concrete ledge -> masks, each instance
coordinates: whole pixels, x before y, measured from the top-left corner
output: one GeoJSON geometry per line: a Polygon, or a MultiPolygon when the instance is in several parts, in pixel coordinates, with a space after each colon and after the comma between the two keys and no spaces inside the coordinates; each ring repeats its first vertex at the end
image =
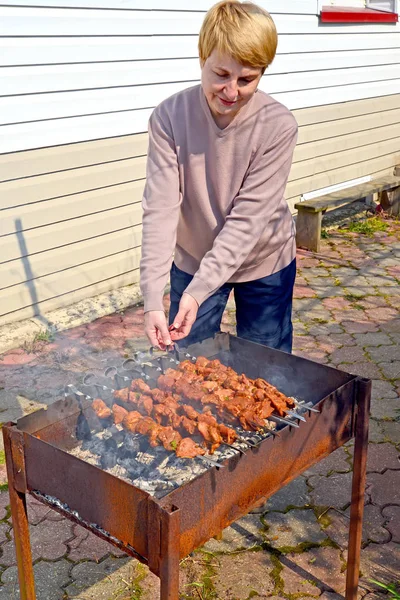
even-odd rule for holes
{"type": "Polygon", "coordinates": [[[41,334],[54,333],[88,323],[100,317],[121,311],[142,301],[142,296],[138,284],[123,287],[78,302],[69,306],[57,309],[36,317],[0,326],[0,354],[34,341],[41,334]]]}

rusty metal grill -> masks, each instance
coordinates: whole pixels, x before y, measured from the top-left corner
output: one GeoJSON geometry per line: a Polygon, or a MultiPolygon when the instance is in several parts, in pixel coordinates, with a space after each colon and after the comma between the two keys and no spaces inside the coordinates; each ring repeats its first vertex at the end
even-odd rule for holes
{"type": "Polygon", "coordinates": [[[108,378],[106,383],[89,381],[79,390],[70,389],[67,396],[52,405],[45,411],[39,411],[3,428],[4,432],[11,501],[21,586],[21,599],[34,600],[35,596],[26,516],[25,493],[29,493],[145,563],[161,580],[161,600],[178,600],[179,561],[279,489],[306,469],[352,438],[356,437],[346,598],[352,600],[356,598],[363,503],[370,390],[369,381],[305,359],[274,350],[225,334],[219,334],[214,338],[192,346],[172,359],[180,361],[190,355],[214,358],[253,379],[261,377],[301,404],[296,408],[305,420],[298,420],[298,427],[282,422],[277,424],[279,437],[266,433],[241,452],[229,448],[216,456],[222,469],[209,463],[190,479],[158,494],[151,493],[71,454],[79,442],[77,435],[83,422],[92,431],[99,427],[91,406],[92,397],[102,391],[107,398],[111,387],[122,387],[135,376],[154,378],[172,357],[152,358],[142,365],[132,361],[125,370],[112,373],[113,379],[108,378]]]}

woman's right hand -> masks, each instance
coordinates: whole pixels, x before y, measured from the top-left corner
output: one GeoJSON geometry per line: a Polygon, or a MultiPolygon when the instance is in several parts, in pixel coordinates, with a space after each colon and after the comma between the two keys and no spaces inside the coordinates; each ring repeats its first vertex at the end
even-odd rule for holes
{"type": "Polygon", "coordinates": [[[145,328],[145,333],[152,346],[157,347],[164,350],[173,343],[168,328],[166,316],[163,311],[149,311],[144,314],[145,328]]]}

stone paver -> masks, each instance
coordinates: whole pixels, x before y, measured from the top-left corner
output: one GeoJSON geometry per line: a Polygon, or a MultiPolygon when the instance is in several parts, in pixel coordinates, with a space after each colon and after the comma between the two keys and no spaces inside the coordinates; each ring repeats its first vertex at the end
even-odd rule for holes
{"type": "Polygon", "coordinates": [[[223,531],[221,540],[211,539],[202,547],[209,552],[232,552],[262,544],[265,540],[265,528],[260,519],[259,515],[255,514],[250,514],[241,518],[223,531]]]}
{"type": "Polygon", "coordinates": [[[268,527],[266,535],[269,544],[275,548],[295,548],[301,544],[308,542],[318,544],[325,540],[326,536],[322,530],[320,525],[313,511],[309,510],[291,510],[286,513],[271,512],[266,515],[265,520],[268,527]]]}
{"type": "Polygon", "coordinates": [[[400,453],[391,443],[384,443],[380,444],[370,444],[368,449],[367,468],[368,473],[376,472],[378,473],[382,473],[388,469],[394,470],[396,469],[400,469],[400,461],[399,459],[400,453]]]}
{"type": "Polygon", "coordinates": [[[260,597],[265,598],[271,595],[274,589],[274,583],[270,575],[273,565],[267,552],[252,552],[231,556],[222,556],[219,561],[217,574],[213,581],[214,587],[218,598],[241,600],[245,600],[250,597],[260,597]]]}
{"type": "Polygon", "coordinates": [[[351,497],[351,487],[352,473],[337,474],[335,473],[328,477],[316,476],[312,476],[307,480],[313,489],[310,493],[312,501],[315,505],[330,507],[341,509],[345,508],[350,503],[351,497]]]}
{"type": "Polygon", "coordinates": [[[380,419],[384,420],[389,419],[397,419],[400,413],[400,399],[398,398],[394,399],[384,398],[379,399],[381,400],[371,399],[371,416],[376,419],[380,419]]]}
{"type": "Polygon", "coordinates": [[[0,521],[7,517],[7,507],[9,504],[9,495],[7,491],[0,491],[0,521]]]}
{"type": "Polygon", "coordinates": [[[298,594],[306,596],[311,596],[318,597],[321,591],[317,580],[313,578],[309,572],[298,565],[297,562],[296,557],[292,555],[293,559],[292,560],[285,556],[282,560],[283,560],[285,564],[280,574],[285,594],[298,594]]]}
{"type": "Polygon", "coordinates": [[[343,593],[345,586],[345,573],[341,572],[342,567],[342,563],[339,550],[335,548],[325,547],[313,548],[306,552],[299,554],[289,554],[281,558],[281,562],[289,568],[294,564],[293,570],[302,576],[304,580],[309,580],[313,581],[316,588],[322,590],[331,591],[339,593],[343,593]]]}
{"type": "MultiPolygon", "coordinates": [[[[382,543],[390,541],[391,537],[388,527],[385,523],[386,519],[382,514],[380,507],[368,503],[364,508],[363,531],[362,536],[363,544],[370,542],[382,543]]],[[[337,544],[343,549],[347,549],[348,543],[350,516],[350,509],[347,509],[345,513],[341,513],[333,510],[328,511],[327,516],[330,522],[324,532],[337,544]]]]}
{"type": "Polygon", "coordinates": [[[351,470],[351,465],[349,462],[349,456],[347,452],[343,448],[339,448],[333,452],[324,459],[317,463],[306,471],[304,474],[308,477],[312,475],[329,475],[334,472],[339,473],[343,473],[347,472],[351,470]]]}
{"type": "Polygon", "coordinates": [[[355,362],[350,364],[346,363],[341,363],[336,366],[342,370],[350,373],[356,375],[367,378],[376,379],[381,376],[380,371],[378,367],[375,363],[366,361],[364,362],[355,362]]]}
{"type": "Polygon", "coordinates": [[[120,551],[115,547],[95,535],[77,524],[73,528],[73,532],[74,538],[67,543],[69,548],[68,559],[77,562],[83,560],[90,560],[98,562],[106,556],[106,555],[111,554],[118,556],[125,556],[125,554],[120,551]]]}
{"type": "Polygon", "coordinates": [[[360,568],[364,582],[372,578],[381,581],[388,581],[393,582],[397,580],[400,572],[400,557],[398,547],[393,541],[386,544],[376,544],[372,543],[362,550],[360,568]]]}
{"type": "Polygon", "coordinates": [[[254,513],[263,513],[267,511],[284,511],[289,507],[301,507],[309,505],[310,499],[305,478],[300,476],[288,484],[268,499],[267,502],[252,511],[254,513]]]}
{"type": "Polygon", "coordinates": [[[27,500],[29,521],[31,525],[37,525],[42,521],[46,519],[48,521],[62,521],[64,520],[63,516],[58,513],[42,503],[41,503],[31,496],[28,495],[27,500]]]}
{"type": "Polygon", "coordinates": [[[381,428],[383,437],[383,441],[390,441],[395,444],[400,444],[400,427],[398,421],[390,421],[392,422],[385,421],[381,421],[381,428]]]}
{"type": "Polygon", "coordinates": [[[365,319],[360,318],[357,321],[343,320],[341,324],[345,332],[350,333],[359,333],[374,332],[378,331],[378,325],[372,322],[365,319]]]}
{"type": "MultiPolygon", "coordinates": [[[[41,561],[34,566],[36,596],[37,600],[64,600],[65,596],[62,587],[68,584],[70,580],[69,577],[70,564],[64,559],[53,563],[50,563],[41,561]]],[[[19,588],[17,572],[17,567],[11,567],[4,572],[1,577],[3,585],[0,582],[0,600],[19,600],[19,588]]]]}
{"type": "MultiPolygon", "coordinates": [[[[7,534],[9,533],[11,525],[7,522],[3,522],[1,523],[0,524],[0,545],[4,542],[8,540],[7,534]]],[[[1,557],[0,559],[0,564],[1,562],[1,557]]]]}
{"type": "Polygon", "coordinates": [[[352,346],[348,347],[345,346],[341,348],[334,351],[330,356],[330,360],[334,365],[338,365],[341,363],[348,363],[363,362],[364,358],[364,353],[361,348],[352,346]]]}
{"type": "Polygon", "coordinates": [[[400,506],[388,506],[383,508],[382,513],[385,520],[385,526],[389,531],[392,537],[392,542],[400,543],[400,506]]]}
{"type": "MultiPolygon", "coordinates": [[[[383,376],[389,379],[395,379],[400,380],[400,360],[392,360],[392,362],[383,361],[379,363],[379,367],[383,374],[383,376]]],[[[395,347],[393,356],[392,354],[392,359],[398,356],[395,354],[395,347]]]]}
{"type": "MultiPolygon", "coordinates": [[[[64,519],[62,521],[56,522],[43,521],[37,525],[30,528],[32,555],[34,561],[40,558],[50,560],[58,559],[66,555],[67,551],[67,542],[72,536],[72,523],[64,519]]],[[[3,554],[0,558],[0,564],[6,566],[11,566],[16,564],[15,550],[13,540],[3,545],[2,550],[3,554]]]]}
{"type": "Polygon", "coordinates": [[[65,588],[69,598],[74,598],[81,600],[109,600],[116,592],[119,596],[122,591],[129,592],[130,583],[135,579],[138,562],[127,558],[117,560],[110,557],[99,563],[91,561],[85,561],[78,564],[72,568],[71,575],[72,583],[65,588]]]}
{"type": "Polygon", "coordinates": [[[372,502],[381,506],[388,504],[400,504],[400,470],[387,470],[384,474],[376,473],[370,473],[367,480],[368,482],[368,491],[371,497],[372,502]]]}
{"type": "MultiPolygon", "coordinates": [[[[384,600],[385,596],[368,581],[370,577],[382,577],[389,572],[394,580],[400,571],[400,463],[398,459],[400,452],[400,224],[387,220],[388,232],[380,232],[372,237],[341,230],[331,230],[318,255],[300,249],[294,298],[294,353],[373,380],[370,427],[366,501],[363,532],[362,575],[359,598],[366,594],[364,600],[384,600]]],[[[207,597],[208,592],[219,600],[246,600],[251,597],[281,599],[319,596],[321,600],[339,600],[344,588],[351,488],[351,456],[354,440],[340,448],[275,494],[254,511],[225,530],[222,541],[212,540],[181,564],[181,593],[190,598],[207,597]],[[268,543],[285,553],[272,555],[266,550],[268,543]],[[292,546],[297,546],[297,553],[287,553],[292,546]],[[336,542],[340,549],[327,546],[336,542]],[[319,545],[308,550],[310,544],[319,545]]],[[[121,312],[108,315],[89,323],[82,323],[81,304],[59,311],[58,319],[61,327],[80,325],[56,334],[51,342],[31,342],[0,357],[0,422],[18,418],[60,399],[65,383],[79,384],[85,372],[101,373],[104,364],[117,364],[137,350],[147,350],[148,343],[143,334],[143,305],[128,305],[134,297],[128,287],[123,302],[114,304],[121,312]]],[[[159,581],[148,569],[85,530],[67,521],[57,513],[29,498],[28,503],[39,600],[125,600],[139,597],[143,600],[159,600],[159,581]]],[[[0,600],[17,600],[18,591],[10,518],[7,510],[8,494],[3,489],[0,499],[0,600]]],[[[232,296],[223,317],[222,329],[233,333],[237,330],[232,296]]],[[[0,465],[0,486],[6,482],[4,465],[0,465]]],[[[109,301],[101,314],[112,311],[109,301]]],[[[14,326],[10,326],[10,334],[15,340],[14,326]]],[[[353,213],[348,211],[344,226],[353,213]]],[[[0,344],[6,338],[0,331],[0,344]]],[[[168,294],[164,305],[168,309],[168,294]]]]}

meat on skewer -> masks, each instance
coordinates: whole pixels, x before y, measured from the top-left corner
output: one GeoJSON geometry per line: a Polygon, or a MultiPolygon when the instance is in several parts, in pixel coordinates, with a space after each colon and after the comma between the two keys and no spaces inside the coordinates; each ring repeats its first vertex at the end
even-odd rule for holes
{"type": "Polygon", "coordinates": [[[178,443],[176,451],[176,455],[181,458],[193,458],[197,456],[205,454],[205,450],[202,448],[193,440],[191,438],[185,437],[178,443]]]}
{"type": "Polygon", "coordinates": [[[111,410],[104,401],[99,398],[96,399],[94,399],[92,403],[92,407],[96,414],[99,418],[104,419],[109,417],[113,414],[111,410]]]}
{"type": "Polygon", "coordinates": [[[115,424],[121,424],[124,419],[128,414],[128,412],[126,409],[115,403],[114,402],[112,409],[112,411],[114,419],[115,424]]]}

